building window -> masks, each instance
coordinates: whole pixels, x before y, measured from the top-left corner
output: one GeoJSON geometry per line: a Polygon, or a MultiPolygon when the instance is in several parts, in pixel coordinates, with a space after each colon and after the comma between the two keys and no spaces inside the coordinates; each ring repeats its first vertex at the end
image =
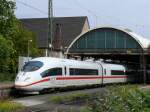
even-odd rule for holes
{"type": "Polygon", "coordinates": [[[125,75],[125,72],[120,70],[121,71],[117,70],[111,70],[111,75],[125,75]]]}
{"type": "Polygon", "coordinates": [[[43,77],[53,76],[57,76],[60,75],[58,76],[62,75],[62,68],[51,68],[53,69],[49,69],[41,73],[42,78],[43,77]]]}
{"type": "Polygon", "coordinates": [[[70,75],[98,75],[98,70],[94,69],[81,69],[73,68],[68,69],[70,70],[70,75]]]}

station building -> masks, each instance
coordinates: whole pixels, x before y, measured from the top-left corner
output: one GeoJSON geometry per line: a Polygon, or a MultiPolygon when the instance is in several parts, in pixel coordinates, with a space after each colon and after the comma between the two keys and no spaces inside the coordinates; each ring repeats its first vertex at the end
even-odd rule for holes
{"type": "MultiPolygon", "coordinates": [[[[91,30],[89,25],[88,18],[86,17],[58,17],[53,19],[53,37],[54,35],[53,42],[53,56],[58,57],[79,58],[82,60],[88,57],[90,57],[96,59],[113,60],[114,64],[116,62],[121,64],[130,65],[132,69],[130,70],[136,70],[135,74],[136,73],[140,72],[140,77],[143,77],[139,80],[145,81],[146,80],[150,82],[150,57],[150,40],[143,37],[139,35],[128,29],[119,28],[110,26],[103,26],[96,28],[92,29],[91,30]]],[[[46,55],[46,53],[48,49],[48,45],[47,43],[48,37],[47,32],[48,34],[48,23],[47,25],[48,19],[46,18],[30,18],[28,19],[21,19],[22,24],[28,29],[35,33],[37,37],[37,44],[39,49],[43,49],[46,55]]],[[[135,77],[139,77],[137,74],[135,77]]]]}
{"type": "MultiPolygon", "coordinates": [[[[68,47],[75,38],[80,34],[90,29],[88,18],[85,16],[80,16],[76,17],[54,17],[53,20],[53,34],[52,42],[53,56],[58,57],[63,57],[63,53],[66,52],[66,48],[68,48],[68,47]]],[[[46,56],[49,47],[48,42],[48,18],[27,18],[25,19],[20,19],[21,22],[23,26],[34,33],[36,37],[37,43],[37,47],[42,50],[43,50],[43,56],[46,56]]]]}
{"type": "Polygon", "coordinates": [[[147,39],[142,37],[143,36],[138,35],[130,30],[129,29],[125,29],[108,26],[103,26],[97,28],[91,29],[81,34],[72,41],[66,52],[66,56],[67,54],[68,58],[70,57],[77,57],[83,59],[86,57],[91,57],[97,59],[101,58],[107,60],[109,59],[120,63],[122,64],[123,63],[131,65],[132,64],[134,68],[137,64],[137,68],[136,69],[146,76],[140,76],[144,78],[146,78],[142,80],[146,80],[147,75],[146,77],[147,72],[150,72],[147,70],[150,70],[150,54],[149,50],[150,46],[150,40],[147,39]]]}

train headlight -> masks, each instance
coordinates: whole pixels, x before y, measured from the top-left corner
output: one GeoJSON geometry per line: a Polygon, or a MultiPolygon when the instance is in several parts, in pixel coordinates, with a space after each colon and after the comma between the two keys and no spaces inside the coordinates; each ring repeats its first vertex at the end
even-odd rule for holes
{"type": "Polygon", "coordinates": [[[26,81],[30,79],[30,77],[26,77],[24,81],[26,81]]]}

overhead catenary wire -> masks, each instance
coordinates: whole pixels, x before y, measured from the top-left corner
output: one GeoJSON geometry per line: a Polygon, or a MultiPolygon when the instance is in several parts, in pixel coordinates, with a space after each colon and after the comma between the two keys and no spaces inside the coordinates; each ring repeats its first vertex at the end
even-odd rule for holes
{"type": "MultiPolygon", "coordinates": [[[[87,8],[88,8],[81,4],[78,0],[74,0],[77,6],[80,7],[82,9],[88,12],[89,14],[92,14],[95,17],[95,21],[97,21],[95,23],[96,26],[98,24],[98,18],[99,18],[99,15],[96,14],[95,12],[87,8]]],[[[48,15],[48,12],[46,12],[38,8],[21,1],[21,0],[17,0],[17,2],[27,7],[31,8],[31,9],[34,9],[35,11],[37,11],[42,14],[48,15]]],[[[121,20],[115,17],[117,21],[120,21],[121,20]]],[[[108,18],[112,18],[111,16],[107,16],[107,20],[108,18]]],[[[137,27],[137,24],[133,25],[137,27]]],[[[138,26],[141,26],[141,25],[138,25],[138,26]]],[[[102,12],[101,13],[102,14],[102,12]]],[[[106,16],[106,15],[105,15],[106,16]]],[[[113,17],[114,18],[114,17],[113,17]]],[[[130,22],[131,23],[131,22],[130,22]]]]}
{"type": "Polygon", "coordinates": [[[17,0],[17,2],[25,6],[35,10],[36,11],[42,14],[47,15],[48,15],[48,12],[46,12],[38,8],[28,4],[19,0],[17,0]]]}
{"type": "MultiPolygon", "coordinates": [[[[96,14],[97,13],[84,6],[84,5],[81,4],[78,0],[74,0],[77,6],[88,12],[89,13],[96,17],[96,26],[98,24],[98,19],[99,17],[102,18],[103,17],[96,14]]],[[[117,26],[123,26],[122,24],[123,24],[122,22],[124,21],[121,21],[121,19],[118,17],[115,16],[115,17],[114,16],[112,17],[112,16],[105,15],[105,17],[107,17],[108,20],[110,17],[111,19],[113,18],[114,19],[117,21],[117,23],[119,22],[120,23],[120,25],[119,24],[116,24],[117,26]],[[121,23],[122,23],[122,24],[121,23]]],[[[133,27],[135,26],[137,28],[137,23],[134,22],[132,21],[127,21],[129,23],[132,24],[133,27]]],[[[143,26],[143,25],[140,25],[138,24],[138,27],[139,27],[143,29],[145,26],[143,28],[139,26],[143,26]]],[[[103,14],[104,15],[104,14],[102,13],[103,11],[101,11],[101,14],[103,14]]]]}
{"type": "MultiPolygon", "coordinates": [[[[126,26],[128,25],[123,25],[124,20],[123,22],[119,17],[114,16],[116,17],[113,16],[112,18],[112,16],[104,15],[102,9],[101,10],[101,15],[95,14],[97,13],[93,11],[86,7],[77,0],[73,0],[76,1],[73,3],[77,4],[75,5],[81,8],[83,10],[84,10],[95,17],[95,23],[94,23],[96,27],[98,24],[98,18],[101,18],[102,21],[102,17],[105,17],[105,22],[107,18],[108,21],[109,19],[109,18],[114,19],[118,22],[117,23],[119,22],[120,23],[115,25],[120,26],[128,27],[126,26]],[[103,13],[104,16],[102,16],[103,13]]],[[[20,0],[17,0],[17,2],[21,4],[34,10],[38,12],[47,16],[48,14],[48,12],[46,12],[38,8],[28,4],[20,0]]],[[[136,23],[133,21],[127,21],[127,23],[130,23],[130,27],[135,27],[137,31],[138,29],[140,32],[144,32],[145,29],[146,31],[146,26],[144,25],[140,25],[136,23]]],[[[110,22],[106,22],[108,23],[110,22]]]]}
{"type": "MultiPolygon", "coordinates": [[[[98,18],[101,18],[102,16],[97,15],[96,12],[93,11],[86,7],[77,0],[74,0],[74,2],[78,8],[79,8],[87,12],[93,16],[95,17],[95,26],[99,25],[98,24],[98,18]]],[[[104,20],[108,19],[106,20],[109,21],[108,17],[109,18],[109,16],[107,16],[107,18],[104,20]]],[[[68,0],[69,1],[65,3],[71,2],[69,3],[73,3],[68,0]]],[[[109,23],[108,21],[107,23],[109,23]]],[[[117,19],[117,21],[118,21],[118,20],[117,19]]]]}
{"type": "MultiPolygon", "coordinates": [[[[96,27],[98,25],[98,18],[102,18],[102,15],[100,16],[96,14],[97,13],[89,9],[80,3],[78,0],[74,0],[76,4],[78,5],[78,7],[79,7],[83,9],[89,13],[96,17],[96,27]]],[[[105,20],[107,19],[109,21],[109,18],[111,18],[112,19],[112,17],[107,15],[106,15],[104,17],[107,17],[105,20]]],[[[120,21],[120,19],[115,17],[115,18],[113,17],[116,20],[117,20],[117,22],[120,21]]],[[[102,11],[101,11],[101,14],[102,14],[102,11]]],[[[103,15],[104,15],[104,14],[103,15]]],[[[109,23],[109,22],[108,23],[109,23]]]]}
{"type": "Polygon", "coordinates": [[[84,10],[90,14],[92,14],[95,18],[95,28],[98,24],[98,17],[95,12],[94,12],[83,5],[77,0],[74,0],[78,7],[79,7],[84,10]]]}

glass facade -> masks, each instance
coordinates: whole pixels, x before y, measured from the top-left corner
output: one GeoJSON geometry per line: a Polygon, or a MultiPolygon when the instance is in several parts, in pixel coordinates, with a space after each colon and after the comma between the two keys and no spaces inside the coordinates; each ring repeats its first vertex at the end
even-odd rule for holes
{"type": "Polygon", "coordinates": [[[110,49],[111,50],[116,49],[114,50],[130,49],[134,49],[134,51],[140,49],[141,47],[137,41],[132,37],[126,33],[122,31],[116,29],[108,28],[99,28],[101,29],[96,29],[86,33],[79,38],[71,47],[69,50],[69,52],[81,52],[85,51],[90,52],[96,51],[97,52],[101,50],[106,50],[110,49]]]}

